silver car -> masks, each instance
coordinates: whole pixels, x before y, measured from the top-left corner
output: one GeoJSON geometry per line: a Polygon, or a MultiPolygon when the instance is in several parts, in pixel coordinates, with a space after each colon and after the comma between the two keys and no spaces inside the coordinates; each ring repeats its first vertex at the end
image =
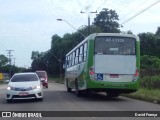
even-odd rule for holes
{"type": "Polygon", "coordinates": [[[17,73],[13,75],[9,82],[7,87],[6,98],[7,102],[11,102],[12,100],[21,99],[37,99],[41,101],[43,100],[43,87],[40,80],[37,75],[36,73],[17,73]]]}

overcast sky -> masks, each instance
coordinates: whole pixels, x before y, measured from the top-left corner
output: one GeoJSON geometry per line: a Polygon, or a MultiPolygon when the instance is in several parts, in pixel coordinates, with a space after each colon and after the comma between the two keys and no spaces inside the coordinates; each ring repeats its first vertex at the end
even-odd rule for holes
{"type": "MultiPolygon", "coordinates": [[[[159,0],[0,0],[0,54],[8,55],[6,50],[15,50],[11,53],[15,59],[15,65],[21,67],[31,67],[31,55],[32,51],[44,52],[50,49],[51,45],[51,39],[52,35],[57,34],[62,37],[66,33],[71,33],[76,31],[66,23],[62,21],[57,21],[56,19],[60,18],[67,21],[77,29],[83,25],[88,25],[88,13],[91,12],[96,12],[94,11],[101,12],[102,8],[115,9],[119,16],[119,22],[120,24],[142,11],[149,7],[146,11],[125,23],[121,29],[121,31],[126,31],[131,30],[135,34],[146,32],[150,32],[154,33],[160,25],[160,2],[158,3],[159,0]],[[149,6],[155,3],[155,5],[150,8],[149,6]],[[80,11],[86,12],[85,14],[81,14],[80,11]]],[[[90,14],[91,20],[91,24],[96,15],[94,14],[90,14]]]]}

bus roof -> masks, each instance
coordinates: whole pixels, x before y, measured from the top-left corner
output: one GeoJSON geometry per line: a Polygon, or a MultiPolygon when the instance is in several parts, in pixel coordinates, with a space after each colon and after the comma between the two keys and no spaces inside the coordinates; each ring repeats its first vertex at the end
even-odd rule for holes
{"type": "Polygon", "coordinates": [[[138,42],[139,40],[138,36],[130,34],[116,33],[94,33],[92,34],[91,34],[87,37],[75,47],[68,53],[67,52],[66,57],[68,55],[79,47],[84,43],[89,40],[93,40],[96,38],[94,37],[101,36],[117,36],[128,37],[132,37],[136,39],[138,42]]]}

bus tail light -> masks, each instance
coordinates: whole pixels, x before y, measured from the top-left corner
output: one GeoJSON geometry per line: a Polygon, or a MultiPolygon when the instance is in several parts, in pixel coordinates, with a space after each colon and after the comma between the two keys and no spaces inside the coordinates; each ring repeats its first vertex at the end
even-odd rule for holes
{"type": "Polygon", "coordinates": [[[89,70],[90,78],[95,80],[95,75],[94,68],[92,66],[89,70]]]}
{"type": "Polygon", "coordinates": [[[136,69],[133,79],[133,81],[136,81],[138,79],[139,73],[138,69],[136,69]]]}

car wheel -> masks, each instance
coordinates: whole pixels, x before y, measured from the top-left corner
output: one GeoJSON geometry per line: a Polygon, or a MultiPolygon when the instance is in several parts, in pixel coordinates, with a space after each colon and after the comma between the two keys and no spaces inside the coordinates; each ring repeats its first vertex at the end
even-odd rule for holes
{"type": "Polygon", "coordinates": [[[11,103],[13,101],[8,99],[7,98],[7,103],[11,103]]]}
{"type": "Polygon", "coordinates": [[[45,87],[48,88],[48,86],[45,87]]]}
{"type": "Polygon", "coordinates": [[[43,101],[43,98],[38,98],[38,101],[43,101]]]}

